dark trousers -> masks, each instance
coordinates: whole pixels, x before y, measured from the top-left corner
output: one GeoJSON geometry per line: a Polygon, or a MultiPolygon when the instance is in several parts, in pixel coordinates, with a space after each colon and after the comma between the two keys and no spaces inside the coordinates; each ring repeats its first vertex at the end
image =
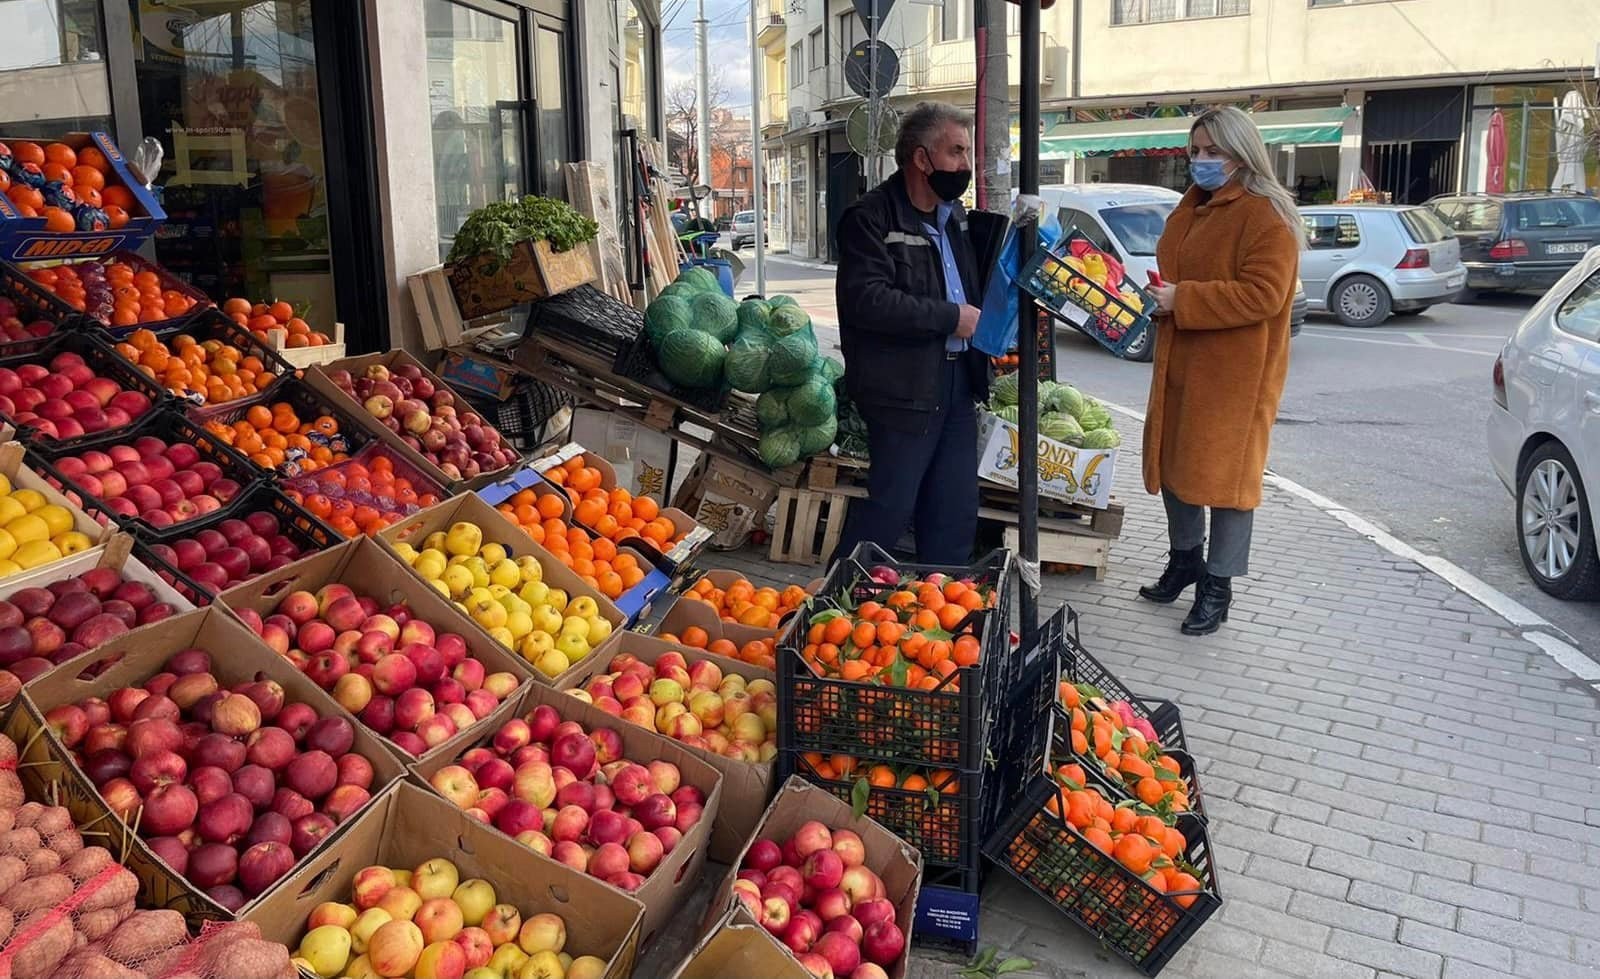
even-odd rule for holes
{"type": "Polygon", "coordinates": [[[865,416],[869,438],[870,467],[868,482],[869,498],[851,500],[844,535],[830,562],[849,555],[860,542],[871,541],[888,551],[895,545],[908,525],[914,529],[918,563],[960,566],[969,563],[976,535],[978,502],[977,469],[977,417],[966,367],[959,359],[942,361],[939,404],[925,434],[913,434],[865,416]]]}

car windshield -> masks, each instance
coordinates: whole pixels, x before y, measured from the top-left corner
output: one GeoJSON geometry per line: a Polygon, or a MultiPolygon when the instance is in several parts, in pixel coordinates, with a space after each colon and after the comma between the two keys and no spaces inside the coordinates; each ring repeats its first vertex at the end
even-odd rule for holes
{"type": "Polygon", "coordinates": [[[1596,225],[1600,225],[1600,200],[1589,198],[1552,198],[1518,202],[1514,209],[1516,223],[1519,230],[1528,230],[1596,225]]]}
{"type": "Polygon", "coordinates": [[[1175,205],[1167,202],[1158,202],[1102,208],[1098,213],[1101,219],[1130,255],[1143,256],[1153,256],[1156,252],[1156,246],[1168,218],[1175,205]]]}
{"type": "Polygon", "coordinates": [[[1450,229],[1430,209],[1419,207],[1399,212],[1399,216],[1412,240],[1419,244],[1427,244],[1445,241],[1453,237],[1450,229]]]}
{"type": "Polygon", "coordinates": [[[738,223],[753,223],[754,219],[754,211],[746,211],[744,212],[739,212],[734,216],[734,221],[738,223]]]}

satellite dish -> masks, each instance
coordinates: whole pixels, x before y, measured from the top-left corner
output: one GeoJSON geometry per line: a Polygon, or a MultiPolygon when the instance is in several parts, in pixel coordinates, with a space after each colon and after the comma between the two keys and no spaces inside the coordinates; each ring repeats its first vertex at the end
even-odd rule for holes
{"type": "Polygon", "coordinates": [[[850,89],[863,98],[870,98],[875,93],[881,97],[891,91],[899,79],[899,62],[897,54],[891,46],[885,42],[873,39],[856,44],[846,56],[844,64],[844,77],[850,89]],[[876,77],[874,80],[873,65],[876,56],[876,77]]]}
{"type": "Polygon", "coordinates": [[[854,107],[847,119],[846,128],[847,141],[852,150],[862,157],[869,157],[893,151],[897,141],[900,123],[899,113],[887,105],[880,105],[877,110],[877,123],[876,132],[872,132],[873,114],[869,105],[863,102],[854,107]]]}

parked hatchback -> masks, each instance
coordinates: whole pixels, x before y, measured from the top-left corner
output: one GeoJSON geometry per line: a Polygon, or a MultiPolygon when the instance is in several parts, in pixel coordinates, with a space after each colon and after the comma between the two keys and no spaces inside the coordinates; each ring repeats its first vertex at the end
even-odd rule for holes
{"type": "Polygon", "coordinates": [[[1580,194],[1532,192],[1512,194],[1477,194],[1444,196],[1429,201],[1427,205],[1457,237],[1468,273],[1468,289],[1479,292],[1530,289],[1547,290],[1581,259],[1590,248],[1600,244],[1600,200],[1580,194]]]}
{"type": "Polygon", "coordinates": [[[1541,589],[1562,599],[1600,599],[1600,546],[1593,515],[1600,510],[1600,248],[1595,248],[1565,274],[1525,317],[1505,345],[1493,368],[1493,403],[1487,423],[1487,444],[1493,469],[1513,495],[1518,549],[1527,571],[1541,589]]]}
{"type": "Polygon", "coordinates": [[[1300,273],[1312,311],[1333,312],[1346,327],[1377,327],[1395,312],[1420,312],[1436,304],[1454,301],[1466,286],[1467,273],[1460,260],[1460,246],[1448,228],[1426,207],[1379,205],[1320,205],[1300,208],[1307,232],[1307,249],[1301,256],[1300,273]]]}
{"type": "Polygon", "coordinates": [[[755,241],[755,214],[753,210],[737,212],[733,218],[731,233],[732,237],[732,247],[736,251],[748,244],[753,246],[755,241]]]}

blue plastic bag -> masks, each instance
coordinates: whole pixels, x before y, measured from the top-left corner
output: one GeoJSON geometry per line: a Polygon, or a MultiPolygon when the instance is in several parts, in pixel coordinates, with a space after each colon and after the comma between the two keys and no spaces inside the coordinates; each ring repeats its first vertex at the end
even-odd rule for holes
{"type": "MultiPolygon", "coordinates": [[[[972,342],[973,347],[992,357],[1007,355],[1016,342],[1018,324],[1018,292],[1016,280],[1020,270],[1020,259],[1015,226],[1007,234],[983,297],[979,321],[972,342]]],[[[1046,213],[1038,227],[1038,248],[1047,249],[1055,245],[1061,234],[1058,218],[1054,213],[1046,213]]]]}

